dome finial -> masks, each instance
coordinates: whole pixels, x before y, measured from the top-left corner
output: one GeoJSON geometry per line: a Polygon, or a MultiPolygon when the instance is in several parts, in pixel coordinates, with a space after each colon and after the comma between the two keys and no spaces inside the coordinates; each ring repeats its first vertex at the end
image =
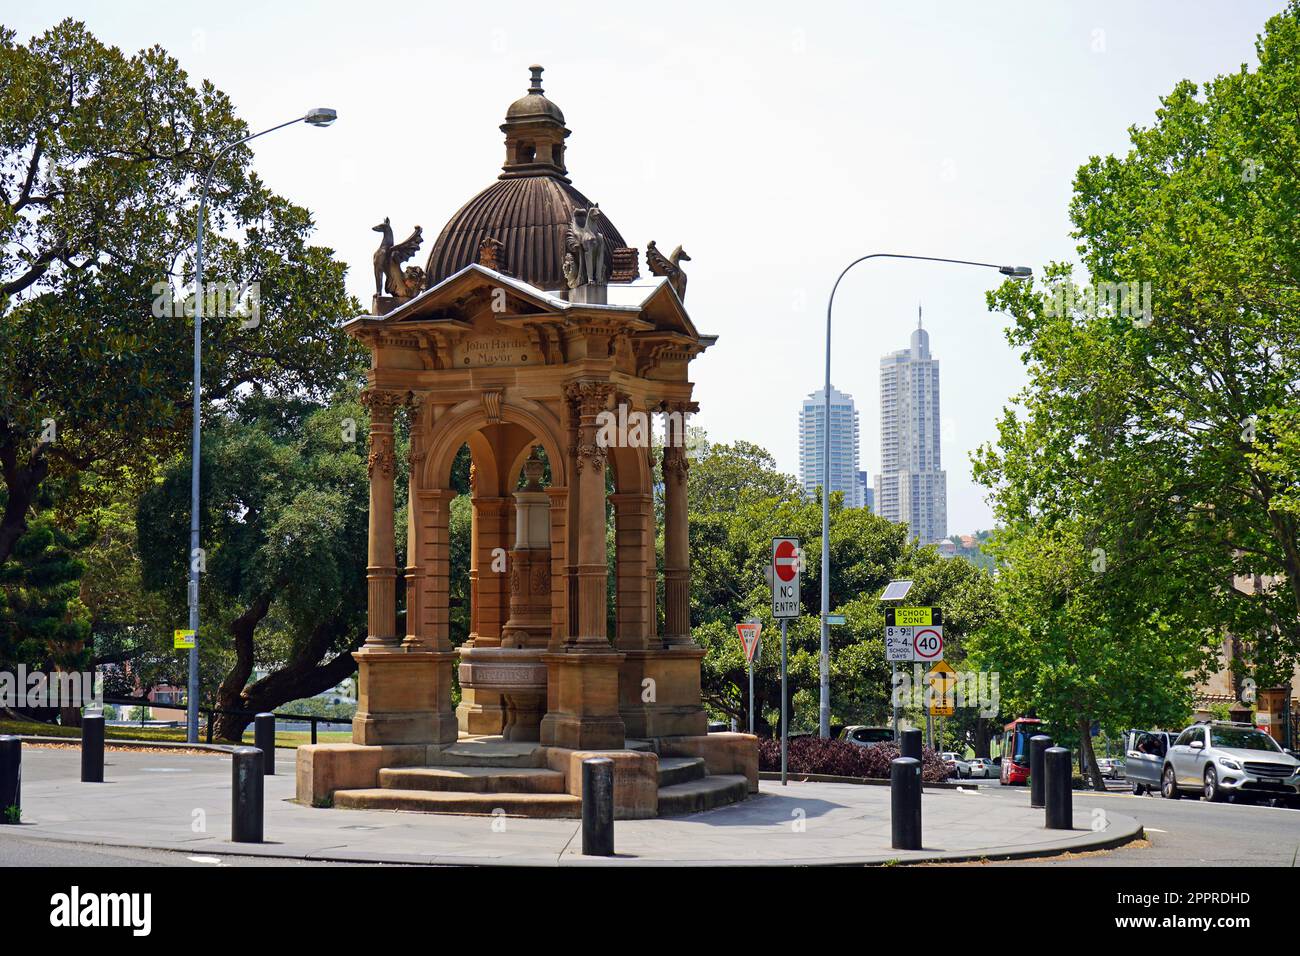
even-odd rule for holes
{"type": "Polygon", "coordinates": [[[541,75],[544,69],[541,65],[535,64],[529,67],[531,74],[529,93],[543,94],[543,90],[541,80],[541,75]]]}

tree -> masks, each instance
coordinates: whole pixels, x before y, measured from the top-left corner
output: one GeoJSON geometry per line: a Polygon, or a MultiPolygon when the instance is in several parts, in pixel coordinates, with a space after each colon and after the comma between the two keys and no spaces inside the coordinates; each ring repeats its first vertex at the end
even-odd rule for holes
{"type": "MultiPolygon", "coordinates": [[[[1295,428],[1300,414],[1300,179],[1300,4],[1293,2],[1270,20],[1256,44],[1259,64],[1198,86],[1184,80],[1161,103],[1154,126],[1131,130],[1132,147],[1125,157],[1092,158],[1077,174],[1071,212],[1084,263],[1096,283],[1150,282],[1150,315],[1095,324],[1117,386],[1110,394],[1129,413],[1127,457],[1155,457],[1166,463],[1164,493],[1178,497],[1184,523],[1198,510],[1197,536],[1180,547],[1198,550],[1214,578],[1203,583],[1229,598],[1220,609],[1222,627],[1242,637],[1260,684],[1287,680],[1300,652],[1300,516],[1295,509],[1300,465],[1295,428]],[[1266,585],[1257,594],[1232,587],[1234,577],[1258,578],[1266,585]]],[[[1062,373],[1059,384],[1083,397],[1091,362],[1062,373]]],[[[1139,518],[1150,510],[1139,492],[1116,504],[1137,503],[1139,518]]],[[[1037,322],[1027,323],[1017,314],[1024,337],[1036,337],[1037,322]]],[[[1188,526],[1174,522],[1163,527],[1178,535],[1188,526]]]]}
{"type": "MultiPolygon", "coordinates": [[[[226,96],[206,82],[196,89],[174,59],[156,46],[129,57],[95,39],[80,23],[68,19],[23,46],[11,30],[0,28],[0,467],[5,493],[0,523],[0,564],[10,559],[40,507],[40,489],[52,479],[64,492],[50,505],[74,515],[94,506],[79,479],[91,469],[109,477],[180,450],[189,421],[192,297],[165,292],[193,275],[192,240],[197,204],[196,186],[221,147],[249,133],[226,96]]],[[[309,245],[310,214],[267,190],[250,169],[251,152],[239,146],[215,170],[209,208],[211,231],[205,281],[259,284],[258,324],[240,316],[215,316],[204,325],[204,390],[208,400],[221,400],[256,382],[271,391],[322,394],[357,364],[359,351],[337,328],[337,319],[360,311],[343,289],[344,266],[327,249],[309,245]]]]}
{"type": "MultiPolygon", "coordinates": [[[[705,700],[717,713],[745,721],[748,711],[746,666],[734,625],[751,616],[763,622],[762,652],[755,665],[756,731],[764,736],[774,733],[779,715],[779,623],[771,618],[770,587],[764,578],[774,536],[800,537],[804,563],[801,602],[807,613],[789,622],[789,702],[792,727],[816,726],[820,654],[819,581],[821,507],[819,499],[803,497],[794,479],[777,471],[772,456],[756,445],[741,442],[706,446],[692,463],[689,491],[693,637],[708,650],[702,673],[705,700]]],[[[931,547],[918,548],[909,542],[905,526],[894,525],[862,509],[846,509],[838,493],[831,501],[831,610],[846,615],[846,625],[832,627],[830,657],[833,720],[846,723],[883,721],[890,707],[889,669],[883,657],[883,612],[876,597],[892,577],[912,576],[917,599],[944,607],[946,632],[958,660],[964,634],[983,625],[994,609],[991,582],[985,573],[963,562],[942,560],[931,547]]]]}
{"type": "MultiPolygon", "coordinates": [[[[206,549],[200,646],[223,650],[231,662],[215,694],[215,706],[228,711],[264,711],[333,687],[356,669],[350,653],[365,639],[367,483],[365,448],[354,437],[366,432],[364,408],[346,393],[329,405],[253,393],[228,407],[209,427],[201,468],[201,533],[206,549]],[[267,672],[254,681],[255,667],[267,672]]],[[[161,481],[140,499],[138,525],[146,588],[165,593],[177,615],[184,609],[188,546],[189,468],[180,458],[165,469],[161,481]]],[[[251,718],[231,713],[213,723],[221,739],[238,740],[251,718]]]]}

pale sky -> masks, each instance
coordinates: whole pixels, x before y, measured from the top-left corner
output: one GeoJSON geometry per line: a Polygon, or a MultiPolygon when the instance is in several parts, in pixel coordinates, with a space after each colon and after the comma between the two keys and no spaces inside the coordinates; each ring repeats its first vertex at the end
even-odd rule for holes
{"type": "MultiPolygon", "coordinates": [[[[368,306],[375,223],[389,215],[400,240],[418,223],[424,227],[423,261],[446,219],[500,172],[504,109],[527,90],[529,63],[545,65],[544,87],[567,119],[569,176],[611,219],[632,247],[685,245],[690,255],[687,306],[698,328],[721,337],[692,367],[702,425],[714,441],[748,439],[771,449],[783,469],[797,473],[797,420],[802,397],[823,384],[825,300],[840,268],[861,254],[896,252],[1041,266],[1076,257],[1066,214],[1073,174],[1090,155],[1126,150],[1128,126],[1151,123],[1159,98],[1185,77],[1199,82],[1255,62],[1254,37],[1283,1],[1018,2],[678,3],[301,3],[73,2],[26,4],[5,0],[0,20],[25,40],[68,15],[83,19],[99,38],[131,52],[158,42],[178,58],[195,83],[206,77],[227,93],[252,129],[262,129],[324,104],[340,111],[333,128],[292,127],[254,143],[257,169],[271,188],[314,210],[320,241],[350,264],[349,290],[368,306]]],[[[1025,378],[982,294],[1001,278],[989,270],[875,260],[860,266],[842,283],[835,307],[833,382],[856,398],[862,419],[862,462],[874,480],[878,465],[878,358],[906,344],[920,301],[942,371],[943,437],[950,534],[990,526],[990,510],[970,477],[969,452],[995,436],[995,419],[1025,378]]]]}

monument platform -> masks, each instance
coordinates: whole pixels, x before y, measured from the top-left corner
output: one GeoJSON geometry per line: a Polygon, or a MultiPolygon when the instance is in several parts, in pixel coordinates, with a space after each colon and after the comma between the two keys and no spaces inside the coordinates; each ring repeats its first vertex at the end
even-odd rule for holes
{"type": "Polygon", "coordinates": [[[891,850],[889,788],[846,784],[761,781],[759,793],[739,803],[683,816],[617,822],[615,858],[582,857],[579,820],[573,819],[523,819],[468,815],[316,809],[294,801],[293,754],[279,751],[276,775],[265,779],[265,844],[231,844],[231,764],[228,755],[111,751],[106,755],[105,784],[79,783],[80,755],[76,747],[53,749],[24,747],[23,825],[0,828],[0,861],[6,858],[9,840],[166,849],[192,857],[253,856],[271,859],[408,864],[537,866],[738,865],[851,865],[1027,857],[1110,848],[1142,836],[1139,823],[1125,812],[1127,796],[1075,793],[1074,830],[1046,830],[1042,811],[1028,807],[1028,793],[992,795],[977,791],[926,791],[923,797],[924,850],[891,850]]]}
{"type": "Polygon", "coordinates": [[[726,733],[700,736],[629,740],[624,748],[609,750],[580,750],[507,740],[500,736],[465,735],[450,745],[395,745],[378,747],[344,743],[300,746],[297,758],[297,798],[299,803],[319,807],[532,817],[545,819],[581,817],[583,760],[596,755],[615,760],[615,819],[636,819],[694,813],[741,801],[758,790],[757,747],[751,735],[726,733]]]}

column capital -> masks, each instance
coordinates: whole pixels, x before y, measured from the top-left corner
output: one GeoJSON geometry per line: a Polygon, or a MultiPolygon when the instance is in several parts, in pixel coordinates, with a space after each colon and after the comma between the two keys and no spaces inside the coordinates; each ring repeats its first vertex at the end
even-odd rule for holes
{"type": "Polygon", "coordinates": [[[609,401],[616,391],[614,385],[607,381],[576,381],[565,384],[564,391],[565,397],[583,419],[594,418],[599,412],[608,408],[609,401]]]}
{"type": "Polygon", "coordinates": [[[411,400],[411,391],[402,389],[390,389],[373,386],[365,388],[361,393],[360,401],[369,410],[372,421],[372,425],[378,422],[391,424],[394,412],[397,408],[406,406],[411,400]]]}
{"type": "Polygon", "coordinates": [[[689,459],[684,446],[670,445],[663,448],[663,470],[665,481],[682,482],[686,480],[689,469],[689,459]]]}

